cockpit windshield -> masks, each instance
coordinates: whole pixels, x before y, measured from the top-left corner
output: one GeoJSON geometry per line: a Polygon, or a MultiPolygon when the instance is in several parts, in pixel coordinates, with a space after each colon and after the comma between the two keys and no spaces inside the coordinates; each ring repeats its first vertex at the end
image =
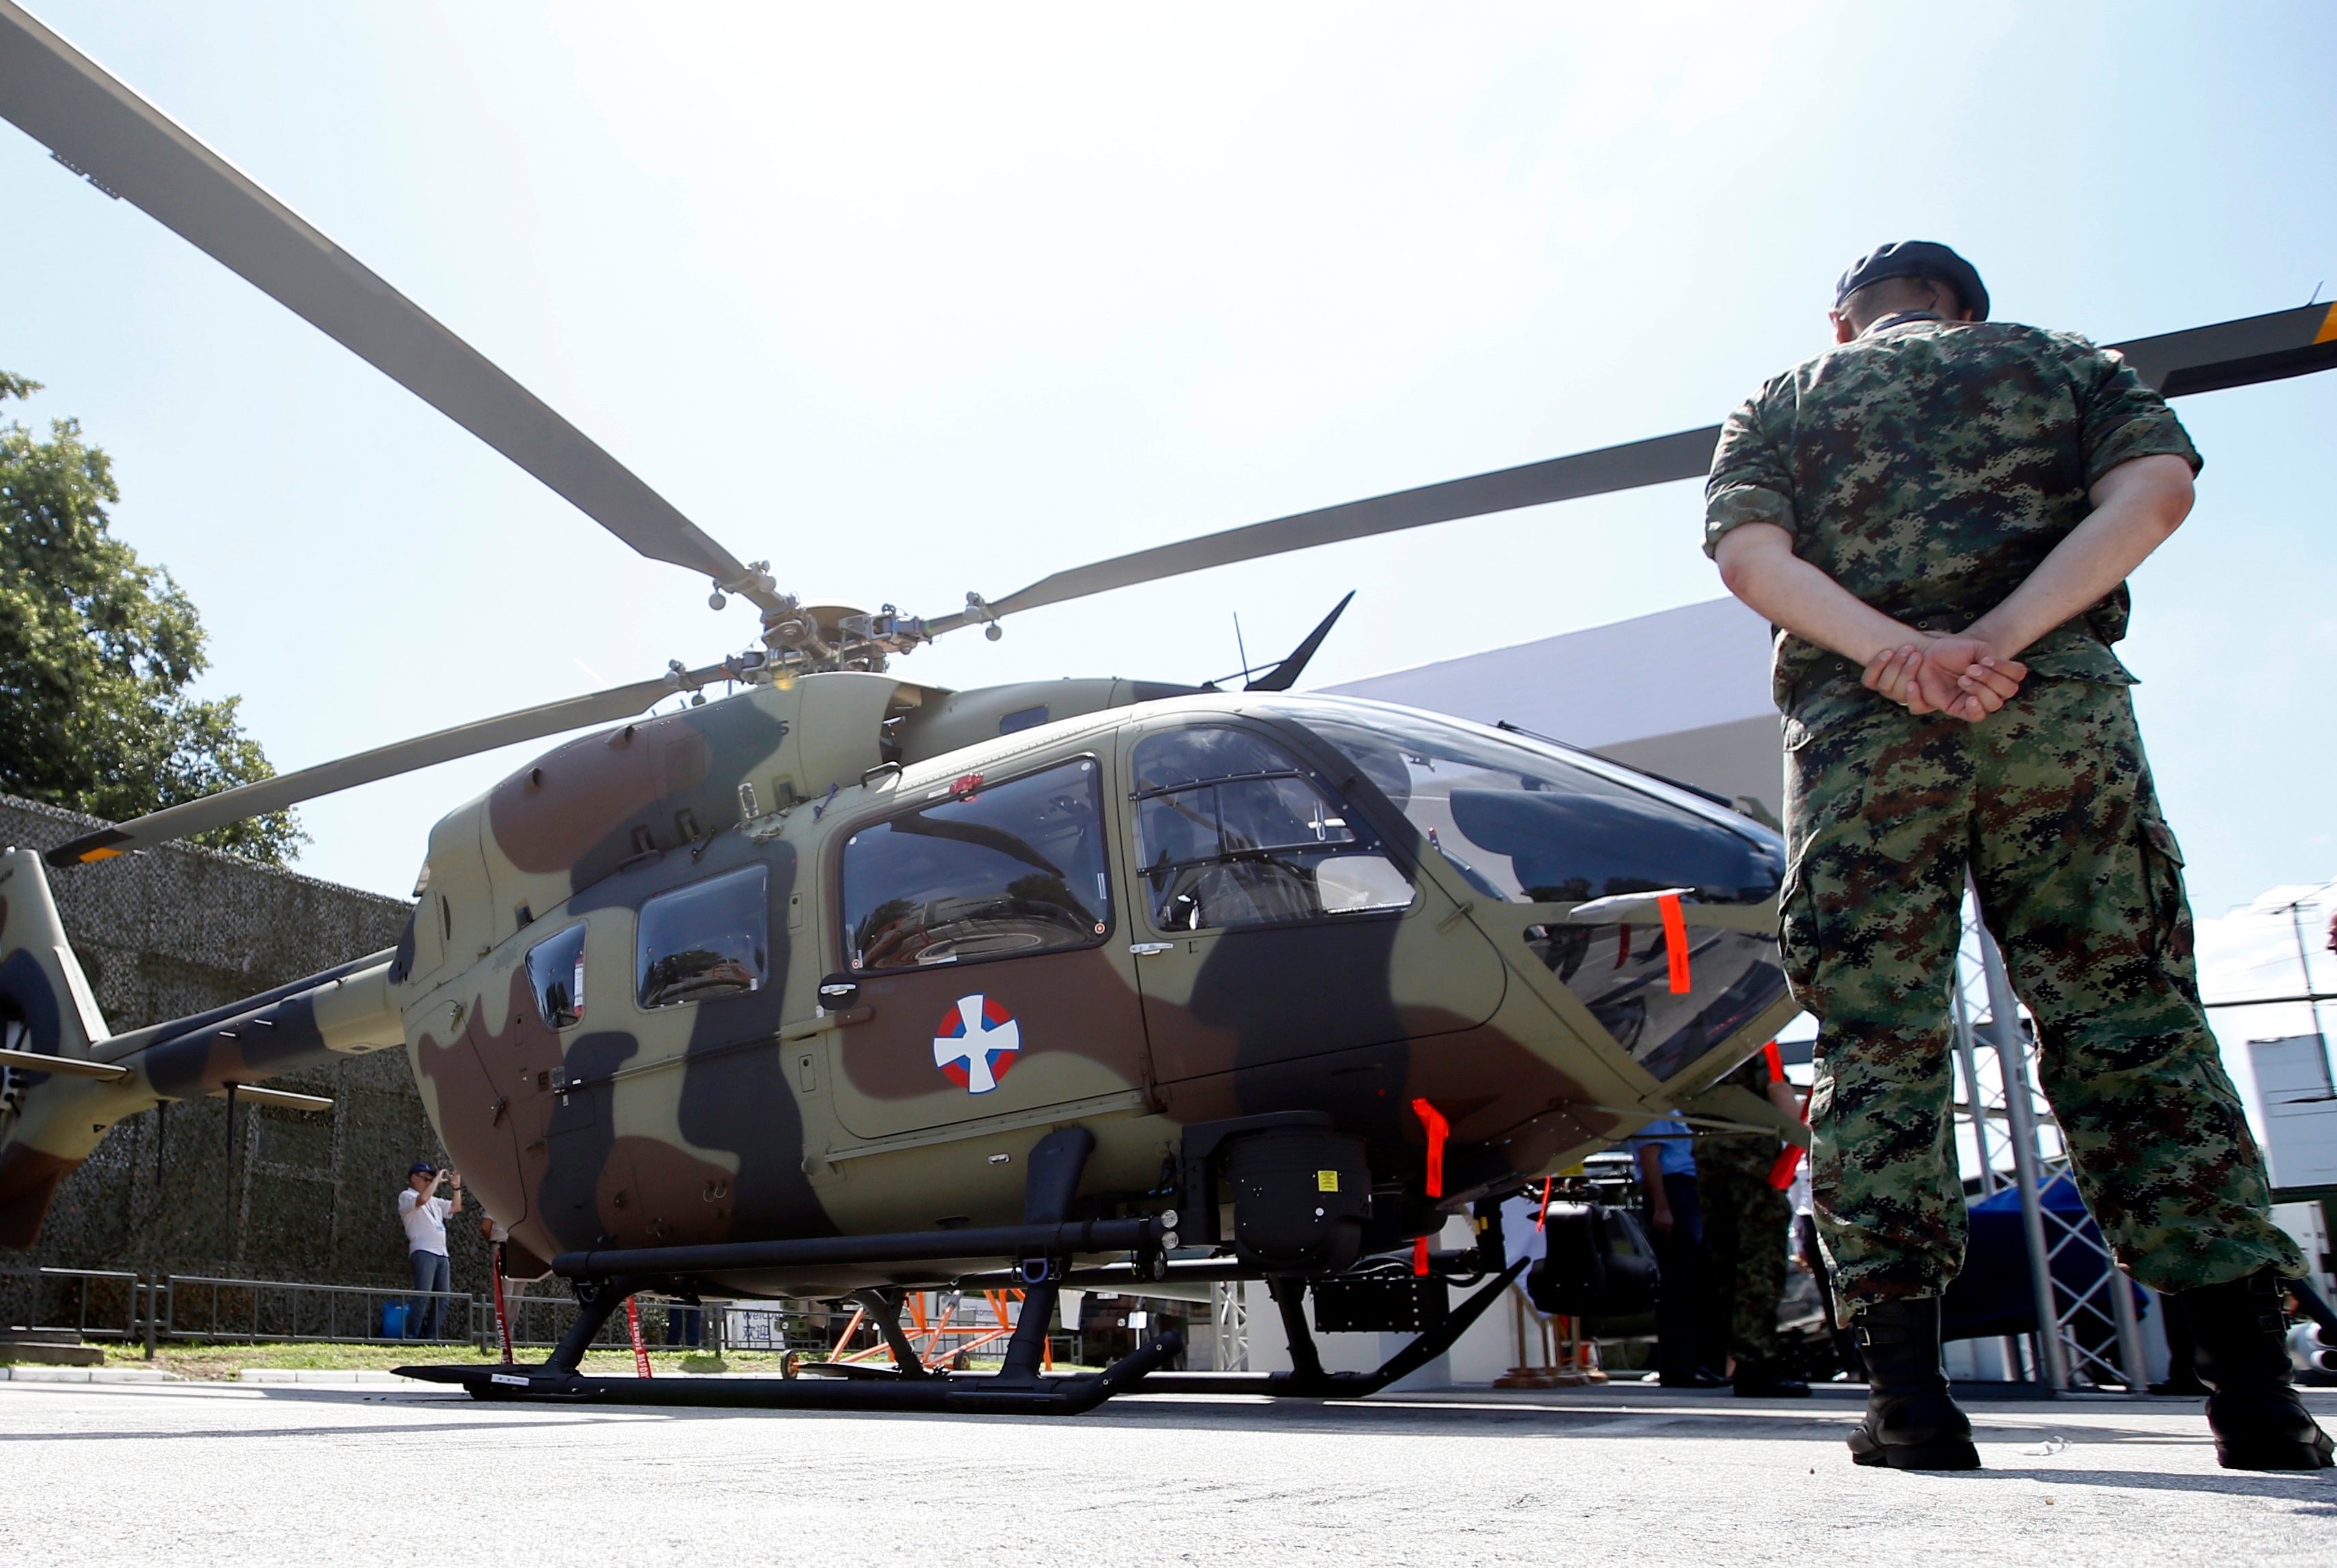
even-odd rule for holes
{"type": "Polygon", "coordinates": [[[1672,992],[1667,935],[1628,894],[1678,891],[1687,904],[1751,905],[1775,897],[1782,878],[1784,844],[1774,833],[1722,808],[1605,760],[1401,707],[1349,700],[1312,698],[1275,705],[1278,716],[1298,723],[1345,754],[1411,823],[1423,842],[1483,897],[1508,902],[1578,905],[1617,898],[1613,915],[1552,920],[1527,930],[1530,948],[1634,1059],[1659,1081],[1676,1078],[1783,999],[1786,987],[1773,936],[1688,923],[1689,990],[1672,992]]]}
{"type": "Polygon", "coordinates": [[[1287,713],[1345,753],[1438,852],[1482,894],[1507,901],[1578,903],[1626,894],[1686,888],[1702,903],[1756,904],[1775,896],[1783,874],[1782,843],[1759,825],[1616,764],[1528,740],[1380,703],[1313,701],[1287,713]]]}

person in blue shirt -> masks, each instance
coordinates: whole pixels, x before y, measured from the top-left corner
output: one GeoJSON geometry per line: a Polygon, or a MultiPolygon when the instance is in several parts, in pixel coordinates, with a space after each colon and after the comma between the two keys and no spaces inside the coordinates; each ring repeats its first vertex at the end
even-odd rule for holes
{"type": "Polygon", "coordinates": [[[1697,1329],[1702,1220],[1690,1130],[1675,1113],[1648,1122],[1627,1141],[1638,1170],[1645,1221],[1660,1269],[1657,1309],[1659,1380],[1665,1387],[1706,1388],[1724,1386],[1727,1381],[1704,1366],[1697,1329]]]}

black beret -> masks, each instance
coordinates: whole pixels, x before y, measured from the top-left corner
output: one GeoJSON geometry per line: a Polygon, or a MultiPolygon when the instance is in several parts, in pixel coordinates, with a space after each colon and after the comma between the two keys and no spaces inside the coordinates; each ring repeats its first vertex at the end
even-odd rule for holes
{"type": "Polygon", "coordinates": [[[1987,320],[1990,309],[1989,294],[1975,268],[1951,249],[1937,242],[1909,240],[1885,244],[1853,264],[1837,282],[1836,309],[1854,290],[1881,280],[1901,278],[1923,278],[1943,282],[1954,289],[1961,302],[1971,310],[1973,320],[1987,320]]]}

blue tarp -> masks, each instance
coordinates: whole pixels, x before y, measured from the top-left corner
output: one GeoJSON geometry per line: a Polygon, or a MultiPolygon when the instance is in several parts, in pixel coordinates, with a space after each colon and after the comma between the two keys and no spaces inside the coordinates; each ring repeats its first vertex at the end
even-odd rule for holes
{"type": "MultiPolygon", "coordinates": [[[[1946,1291],[1942,1302],[1943,1337],[1951,1339],[2026,1333],[2036,1328],[2027,1250],[2018,1190],[2009,1187],[1968,1205],[1969,1241],[1965,1268],[1946,1291]]],[[[2097,1287],[2107,1264],[2103,1254],[2071,1246],[2056,1257],[2051,1267],[2059,1298],[2071,1300],[2097,1287]]],[[[2085,1205],[2073,1181],[2066,1173],[2058,1175],[2039,1193],[2043,1208],[2062,1214],[2084,1212],[2085,1205]]],[[[2083,1235],[2099,1248],[2101,1234],[2088,1216],[2080,1226],[2083,1235]]],[[[2137,1310],[2146,1312],[2146,1298],[2137,1289],[2137,1310]]],[[[2048,1224],[2049,1248],[2058,1227],[2048,1224]]],[[[2108,1331],[2107,1318],[2097,1328],[2108,1331]]]]}

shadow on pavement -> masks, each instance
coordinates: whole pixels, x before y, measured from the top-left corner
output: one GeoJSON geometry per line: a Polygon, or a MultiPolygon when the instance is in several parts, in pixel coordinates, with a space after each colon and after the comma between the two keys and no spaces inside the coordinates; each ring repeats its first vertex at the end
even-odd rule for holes
{"type": "Polygon", "coordinates": [[[2191,1493],[2274,1499],[2293,1499],[2317,1495],[2331,1498],[2299,1512],[2337,1517],[2337,1471],[2299,1472],[2262,1472],[2216,1471],[2211,1474],[2176,1474],[2154,1471],[2006,1466],[1993,1464],[1981,1471],[1961,1473],[1961,1478],[1973,1481],[2024,1480],[2049,1485],[2095,1486],[2127,1490],[2191,1493]]]}

